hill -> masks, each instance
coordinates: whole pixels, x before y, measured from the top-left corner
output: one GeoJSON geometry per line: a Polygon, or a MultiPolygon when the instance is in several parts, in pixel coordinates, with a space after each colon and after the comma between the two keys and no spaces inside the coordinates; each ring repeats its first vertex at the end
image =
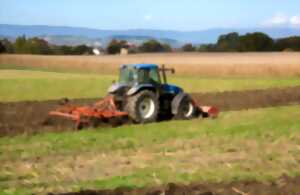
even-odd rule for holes
{"type": "Polygon", "coordinates": [[[35,25],[20,25],[0,24],[0,36],[5,37],[15,37],[23,35],[30,37],[36,36],[43,37],[47,37],[55,43],[58,42],[64,44],[77,44],[77,42],[84,43],[93,43],[96,41],[100,41],[104,43],[113,38],[122,38],[134,42],[138,42],[152,38],[158,39],[173,45],[179,45],[188,42],[195,44],[208,43],[214,43],[220,35],[234,31],[243,34],[251,32],[263,32],[274,38],[278,38],[297,35],[300,35],[300,29],[292,28],[251,28],[240,29],[218,28],[196,31],[185,31],[163,30],[143,29],[121,30],[104,30],[88,28],[74,27],[57,26],[35,25]]]}

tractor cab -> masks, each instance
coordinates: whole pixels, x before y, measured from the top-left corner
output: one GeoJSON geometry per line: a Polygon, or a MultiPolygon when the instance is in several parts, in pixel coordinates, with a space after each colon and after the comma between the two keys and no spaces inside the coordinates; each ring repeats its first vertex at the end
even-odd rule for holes
{"type": "Polygon", "coordinates": [[[119,83],[127,84],[133,86],[131,85],[146,84],[161,84],[161,81],[159,73],[159,69],[157,65],[151,64],[138,64],[134,65],[122,65],[120,69],[119,83]]]}
{"type": "Polygon", "coordinates": [[[160,68],[154,64],[133,64],[129,65],[122,65],[120,68],[119,80],[109,88],[108,92],[112,94],[117,94],[115,93],[122,94],[126,93],[130,96],[133,95],[141,90],[148,89],[160,94],[170,93],[175,95],[183,91],[182,89],[174,85],[167,84],[166,72],[175,73],[174,69],[169,69],[164,67],[164,65],[160,68]]]}

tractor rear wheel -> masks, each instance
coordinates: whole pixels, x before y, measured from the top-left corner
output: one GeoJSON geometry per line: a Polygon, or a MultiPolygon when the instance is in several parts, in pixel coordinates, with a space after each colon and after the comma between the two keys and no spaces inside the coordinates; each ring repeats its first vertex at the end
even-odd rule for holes
{"type": "Polygon", "coordinates": [[[176,118],[174,119],[181,119],[186,120],[191,119],[195,117],[196,117],[197,113],[197,108],[194,104],[190,96],[188,95],[183,97],[179,103],[177,108],[177,112],[174,117],[176,118]]]}
{"type": "Polygon", "coordinates": [[[139,123],[145,123],[152,122],[156,121],[158,113],[159,107],[158,100],[156,96],[152,91],[148,90],[144,90],[140,92],[134,95],[135,96],[128,97],[127,102],[125,109],[128,112],[129,116],[134,122],[139,123]]]}

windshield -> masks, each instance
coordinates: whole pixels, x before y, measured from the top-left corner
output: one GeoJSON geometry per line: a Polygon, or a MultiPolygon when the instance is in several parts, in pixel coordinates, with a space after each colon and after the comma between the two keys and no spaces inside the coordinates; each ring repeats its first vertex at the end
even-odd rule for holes
{"type": "Polygon", "coordinates": [[[119,82],[123,84],[133,85],[134,83],[145,84],[159,84],[161,83],[160,78],[159,71],[158,73],[158,68],[147,68],[137,69],[133,67],[130,67],[126,66],[122,68],[121,67],[120,73],[119,82]]]}
{"type": "Polygon", "coordinates": [[[130,67],[126,67],[126,66],[122,68],[121,68],[120,72],[119,81],[120,83],[127,84],[133,84],[135,82],[136,78],[136,69],[130,67]]]}
{"type": "Polygon", "coordinates": [[[156,68],[153,68],[149,69],[140,69],[138,72],[138,81],[139,83],[152,84],[159,84],[160,82],[160,77],[158,71],[158,69],[156,68]]]}

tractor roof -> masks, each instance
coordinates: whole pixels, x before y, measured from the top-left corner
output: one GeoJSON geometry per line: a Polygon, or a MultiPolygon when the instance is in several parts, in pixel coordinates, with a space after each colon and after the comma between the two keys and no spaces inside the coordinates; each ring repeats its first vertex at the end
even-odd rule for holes
{"type": "Polygon", "coordinates": [[[133,67],[137,69],[149,69],[156,68],[159,66],[155,64],[131,64],[129,65],[122,65],[121,67],[127,66],[128,67],[133,67]]]}

